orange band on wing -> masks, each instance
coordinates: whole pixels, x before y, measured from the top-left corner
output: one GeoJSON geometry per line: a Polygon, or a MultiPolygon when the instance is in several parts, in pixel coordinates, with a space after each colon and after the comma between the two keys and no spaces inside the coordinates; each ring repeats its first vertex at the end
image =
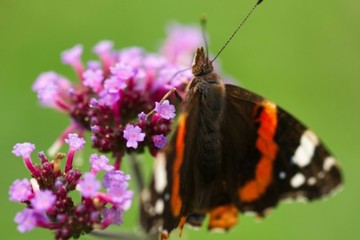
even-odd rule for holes
{"type": "Polygon", "coordinates": [[[185,146],[186,123],[186,118],[188,117],[184,114],[181,114],[179,118],[178,125],[178,130],[176,140],[176,155],[172,171],[173,177],[173,183],[171,195],[171,210],[174,217],[175,217],[179,216],[182,205],[182,200],[180,196],[180,169],[183,162],[185,146]]]}
{"type": "Polygon", "coordinates": [[[258,130],[258,138],[256,142],[256,146],[260,153],[261,153],[261,157],[256,167],[255,179],[248,182],[239,190],[239,194],[241,201],[246,202],[253,201],[257,199],[265,192],[267,188],[270,184],[272,180],[273,168],[274,161],[277,155],[278,147],[274,139],[275,134],[277,126],[277,113],[275,104],[267,101],[263,103],[263,108],[261,113],[257,121],[261,122],[258,130]]]}
{"type": "Polygon", "coordinates": [[[227,230],[234,226],[237,223],[238,219],[238,209],[233,205],[223,205],[225,206],[220,206],[210,210],[210,217],[208,225],[208,229],[220,229],[227,230]]]}

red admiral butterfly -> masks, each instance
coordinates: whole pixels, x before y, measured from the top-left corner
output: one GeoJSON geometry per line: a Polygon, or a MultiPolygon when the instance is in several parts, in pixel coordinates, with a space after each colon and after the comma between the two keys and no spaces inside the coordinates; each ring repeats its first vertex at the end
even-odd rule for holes
{"type": "Polygon", "coordinates": [[[193,226],[200,226],[206,214],[209,214],[208,229],[213,230],[228,230],[237,223],[238,212],[253,212],[262,217],[269,209],[277,205],[280,200],[304,198],[310,200],[319,198],[331,192],[341,184],[341,173],[334,158],[323,145],[315,134],[292,116],[272,102],[258,95],[240,87],[223,83],[219,75],[214,72],[212,63],[201,47],[197,49],[192,70],[194,77],[188,85],[177,127],[173,137],[163,152],[159,152],[156,159],[153,177],[149,188],[142,191],[141,222],[146,231],[161,232],[161,239],[167,239],[172,230],[187,223],[193,226]]]}

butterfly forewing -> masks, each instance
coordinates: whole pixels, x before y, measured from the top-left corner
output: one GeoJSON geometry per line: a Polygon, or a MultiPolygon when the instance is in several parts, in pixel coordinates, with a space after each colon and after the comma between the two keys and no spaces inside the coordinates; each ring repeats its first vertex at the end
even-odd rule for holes
{"type": "Polygon", "coordinates": [[[228,182],[236,178],[238,184],[233,190],[238,200],[238,206],[241,211],[253,211],[263,216],[265,210],[274,206],[282,199],[305,199],[310,200],[322,197],[338,187],[341,182],[341,175],[334,159],[314,133],[285,111],[267,100],[251,92],[236,86],[226,85],[226,96],[227,102],[224,117],[223,136],[231,136],[231,138],[224,137],[223,146],[223,162],[229,166],[228,182]],[[250,132],[248,132],[239,122],[240,114],[250,132]],[[246,142],[245,147],[243,143],[241,147],[236,144],[237,142],[246,142]],[[246,132],[248,139],[243,139],[246,132]]]}

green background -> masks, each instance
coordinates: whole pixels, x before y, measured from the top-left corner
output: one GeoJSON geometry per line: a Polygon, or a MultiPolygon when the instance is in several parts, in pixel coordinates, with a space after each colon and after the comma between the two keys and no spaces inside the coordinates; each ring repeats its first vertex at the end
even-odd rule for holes
{"type": "MultiPolygon", "coordinates": [[[[360,59],[360,2],[353,0],[344,1],[340,0],[315,1],[311,0],[265,0],[220,57],[224,72],[241,81],[242,85],[274,101],[288,110],[312,128],[325,142],[338,158],[345,176],[345,184],[342,192],[327,201],[319,201],[309,204],[282,204],[259,224],[254,217],[240,217],[240,223],[229,233],[222,235],[207,232],[203,229],[197,232],[186,229],[182,239],[310,239],[353,239],[359,237],[360,189],[360,161],[359,157],[360,115],[360,59]]],[[[52,235],[48,230],[39,229],[23,234],[17,233],[13,218],[24,206],[8,201],[8,187],[14,179],[28,177],[22,161],[11,154],[11,149],[14,143],[28,141],[35,143],[38,151],[47,149],[69,122],[67,117],[49,109],[40,108],[30,86],[42,71],[54,70],[75,80],[75,75],[69,67],[60,63],[60,52],[78,43],[85,44],[85,59],[94,58],[90,51],[93,45],[103,39],[112,39],[118,48],[135,45],[154,51],[165,35],[165,25],[173,20],[182,23],[197,23],[201,13],[207,13],[211,52],[216,53],[254,3],[249,0],[230,0],[226,1],[204,0],[159,1],[119,0],[96,1],[92,0],[64,1],[38,0],[29,1],[1,0],[0,5],[0,82],[1,100],[0,155],[1,159],[0,204],[0,219],[1,239],[51,239],[52,235]]],[[[136,203],[125,219],[126,223],[121,229],[136,230],[136,203]]],[[[86,149],[84,156],[90,154],[90,149],[86,149]]],[[[145,159],[148,166],[152,159],[145,159]]]]}

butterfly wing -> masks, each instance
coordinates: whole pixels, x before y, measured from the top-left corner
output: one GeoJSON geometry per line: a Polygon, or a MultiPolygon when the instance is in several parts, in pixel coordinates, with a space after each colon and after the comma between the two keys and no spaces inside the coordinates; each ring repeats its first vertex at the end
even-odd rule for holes
{"type": "Polygon", "coordinates": [[[341,174],[334,159],[314,133],[286,112],[271,102],[251,92],[239,87],[231,85],[226,85],[226,96],[225,107],[221,123],[221,163],[220,170],[210,185],[201,185],[200,175],[204,175],[201,168],[196,165],[197,154],[188,154],[203,146],[198,143],[199,136],[194,135],[192,122],[199,117],[194,113],[187,116],[183,114],[180,118],[178,127],[171,141],[164,152],[159,153],[155,162],[154,174],[149,188],[144,190],[142,194],[141,220],[145,230],[163,231],[165,239],[169,232],[187,222],[194,226],[200,226],[206,213],[210,215],[208,228],[214,230],[227,230],[236,224],[238,212],[254,212],[261,216],[265,214],[266,210],[277,205],[280,200],[287,198],[312,200],[326,195],[341,184],[341,174]],[[201,197],[194,199],[194,195],[201,197]]]}
{"type": "Polygon", "coordinates": [[[227,182],[233,181],[235,178],[237,183],[232,185],[232,190],[235,195],[236,205],[242,212],[253,211],[260,215],[264,214],[266,210],[274,206],[282,199],[304,199],[311,200],[322,197],[337,188],[341,182],[341,174],[335,160],[314,133],[285,111],[267,100],[251,92],[239,87],[231,85],[226,85],[226,93],[227,101],[222,130],[224,138],[223,145],[223,159],[227,173],[227,182]],[[242,135],[245,127],[238,124],[240,117],[251,130],[246,132],[249,142],[242,135]],[[238,142],[245,146],[246,150],[237,151],[233,148],[238,148],[238,142]]]}

